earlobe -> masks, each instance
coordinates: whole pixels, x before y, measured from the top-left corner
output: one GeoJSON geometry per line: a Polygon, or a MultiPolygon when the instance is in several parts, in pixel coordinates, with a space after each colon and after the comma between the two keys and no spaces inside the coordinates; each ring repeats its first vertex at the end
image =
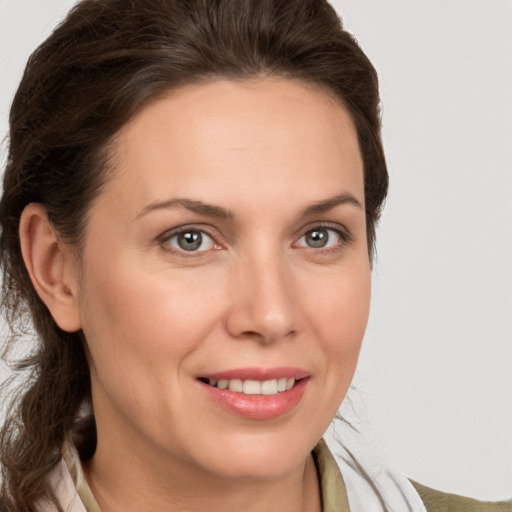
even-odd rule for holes
{"type": "Polygon", "coordinates": [[[46,305],[59,327],[67,332],[74,332],[81,328],[81,321],[77,298],[78,291],[74,257],[70,248],[59,241],[48,219],[47,212],[43,205],[36,203],[29,203],[21,214],[19,231],[22,255],[33,285],[39,296],[46,305]]]}

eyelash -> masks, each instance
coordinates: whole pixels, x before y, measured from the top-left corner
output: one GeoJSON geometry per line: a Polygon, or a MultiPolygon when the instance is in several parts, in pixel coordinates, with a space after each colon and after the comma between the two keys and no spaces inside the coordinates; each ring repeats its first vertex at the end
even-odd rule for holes
{"type": "Polygon", "coordinates": [[[302,247],[305,249],[315,253],[328,254],[337,252],[344,248],[348,244],[353,241],[353,237],[347,229],[342,228],[338,225],[334,226],[328,223],[320,223],[307,228],[294,244],[294,246],[308,234],[316,230],[324,230],[335,233],[339,238],[339,242],[333,246],[325,248],[302,247]]]}
{"type": "Polygon", "coordinates": [[[197,232],[207,236],[212,242],[216,250],[222,248],[221,244],[218,243],[213,235],[203,228],[196,227],[192,225],[187,225],[172,230],[165,233],[159,238],[159,243],[166,252],[182,257],[198,257],[210,251],[212,249],[200,251],[188,251],[177,249],[171,246],[169,242],[174,238],[178,237],[181,234],[190,232],[191,233],[197,232]]]}
{"type": "MultiPolygon", "coordinates": [[[[222,245],[216,241],[216,237],[203,228],[196,227],[192,225],[186,225],[172,230],[165,233],[159,237],[159,243],[165,251],[181,257],[188,258],[200,257],[212,250],[218,250],[222,249],[222,245]],[[211,240],[214,248],[200,251],[188,251],[172,247],[169,242],[180,235],[189,232],[196,232],[206,236],[211,240]]],[[[324,249],[304,246],[299,246],[316,254],[327,254],[339,251],[348,244],[353,241],[353,237],[347,229],[342,228],[338,225],[334,226],[327,223],[318,223],[302,231],[302,233],[291,246],[295,247],[307,234],[317,230],[324,230],[335,233],[339,237],[340,241],[333,246],[324,249]]]]}

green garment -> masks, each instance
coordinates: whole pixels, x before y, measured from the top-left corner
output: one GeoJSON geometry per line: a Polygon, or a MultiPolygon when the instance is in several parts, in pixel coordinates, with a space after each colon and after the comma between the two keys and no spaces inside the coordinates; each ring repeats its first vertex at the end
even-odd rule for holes
{"type": "MultiPolygon", "coordinates": [[[[323,440],[314,449],[313,454],[317,467],[321,489],[321,494],[323,506],[323,512],[350,512],[344,483],[336,462],[323,440]]],[[[512,501],[502,502],[484,502],[452,494],[445,493],[428,488],[416,482],[411,481],[423,502],[427,512],[512,512],[512,501]]]]}
{"type": "Polygon", "coordinates": [[[512,512],[512,501],[498,502],[484,502],[452,494],[445,493],[431,489],[411,480],[411,482],[423,501],[428,512],[512,512]]]}

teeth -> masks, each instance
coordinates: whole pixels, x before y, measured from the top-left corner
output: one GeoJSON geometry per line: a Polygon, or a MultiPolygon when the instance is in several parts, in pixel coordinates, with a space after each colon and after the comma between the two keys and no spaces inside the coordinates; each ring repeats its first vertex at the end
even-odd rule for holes
{"type": "Polygon", "coordinates": [[[230,391],[242,393],[249,395],[272,395],[289,390],[295,385],[295,379],[283,377],[282,378],[263,381],[234,379],[229,380],[221,379],[208,379],[208,383],[212,386],[221,389],[229,389],[230,391]]]}
{"type": "Polygon", "coordinates": [[[233,380],[229,380],[228,388],[230,391],[237,392],[243,392],[243,381],[238,379],[231,379],[233,380]]]}
{"type": "MultiPolygon", "coordinates": [[[[228,387],[228,380],[222,379],[221,379],[217,382],[216,387],[218,387],[220,389],[227,389],[228,387]]],[[[209,383],[213,386],[215,386],[215,384],[209,383]]],[[[213,381],[216,379],[212,379],[213,381]]]]}
{"type": "Polygon", "coordinates": [[[274,395],[278,393],[277,379],[272,379],[274,380],[269,380],[261,382],[261,394],[268,395],[274,395]]]}
{"type": "Polygon", "coordinates": [[[288,378],[284,377],[277,380],[277,388],[279,392],[282,392],[286,390],[287,386],[287,379],[288,378]]]}
{"type": "Polygon", "coordinates": [[[261,382],[260,381],[250,380],[244,380],[243,383],[242,389],[244,394],[261,394],[262,386],[261,382]]]}

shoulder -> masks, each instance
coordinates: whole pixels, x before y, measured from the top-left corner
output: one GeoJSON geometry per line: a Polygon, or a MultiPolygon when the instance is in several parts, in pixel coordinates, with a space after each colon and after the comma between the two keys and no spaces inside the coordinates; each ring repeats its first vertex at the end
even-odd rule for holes
{"type": "Polygon", "coordinates": [[[445,493],[426,487],[416,482],[410,481],[418,493],[425,505],[427,512],[512,512],[512,501],[498,502],[484,502],[469,498],[453,494],[445,493]]]}

